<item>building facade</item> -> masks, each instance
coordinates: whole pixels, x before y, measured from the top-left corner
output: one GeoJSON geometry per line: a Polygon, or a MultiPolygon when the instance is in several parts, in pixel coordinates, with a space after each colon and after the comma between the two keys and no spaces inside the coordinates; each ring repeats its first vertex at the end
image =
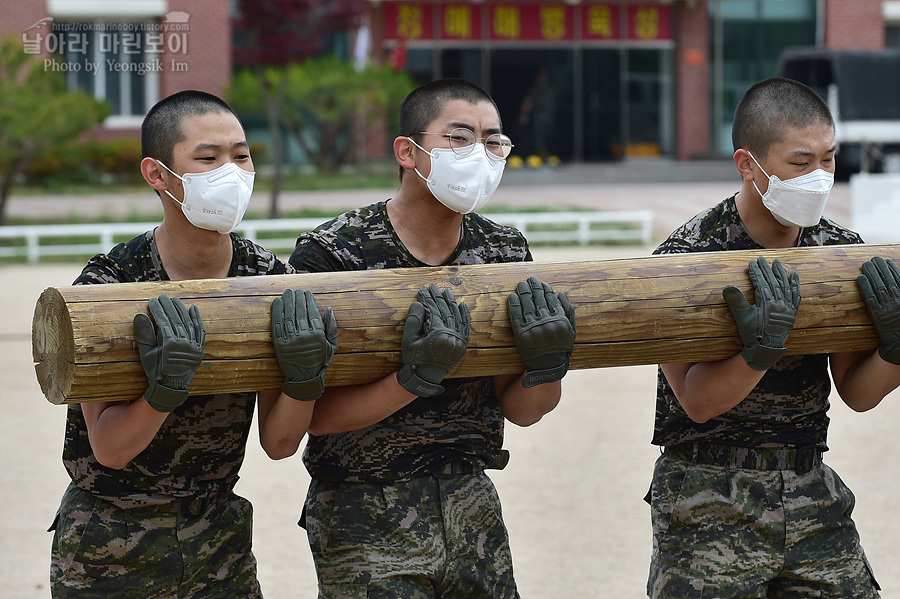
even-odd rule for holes
{"type": "MultiPolygon", "coordinates": [[[[366,20],[367,53],[374,61],[390,62],[422,82],[441,77],[464,77],[485,87],[497,101],[505,127],[524,156],[545,149],[565,161],[606,161],[631,157],[662,156],[683,160],[731,154],[730,133],[733,110],[744,91],[757,80],[776,75],[780,52],[791,46],[867,49],[900,46],[900,0],[372,0],[366,20]]],[[[137,136],[142,115],[160,98],[185,88],[199,89],[221,95],[233,72],[233,1],[215,0],[0,0],[0,37],[12,36],[24,43],[25,51],[50,60],[47,67],[63,70],[71,89],[81,88],[109,102],[113,112],[99,132],[101,137],[137,136]]],[[[389,156],[389,142],[367,146],[370,157],[389,156]]]]}
{"type": "Polygon", "coordinates": [[[610,160],[643,156],[666,156],[682,160],[731,154],[730,130],[734,106],[752,83],[777,74],[778,57],[786,47],[815,45],[838,48],[879,49],[900,37],[900,3],[875,0],[523,0],[515,2],[507,0],[401,0],[373,2],[370,17],[375,58],[394,62],[422,82],[439,77],[463,77],[483,85],[497,101],[506,130],[524,153],[537,152],[541,135],[547,137],[552,153],[563,160],[584,161],[610,160]],[[524,113],[537,78],[550,79],[552,99],[543,102],[544,109],[552,112],[552,133],[535,133],[534,120],[524,113]]]}
{"type": "Polygon", "coordinates": [[[148,109],[161,98],[183,89],[197,89],[220,95],[230,80],[232,68],[232,24],[229,3],[217,0],[30,0],[0,0],[0,37],[12,36],[23,44],[23,51],[44,59],[45,69],[63,72],[70,89],[80,88],[109,103],[112,113],[94,133],[96,138],[138,137],[141,122],[148,109]]]}

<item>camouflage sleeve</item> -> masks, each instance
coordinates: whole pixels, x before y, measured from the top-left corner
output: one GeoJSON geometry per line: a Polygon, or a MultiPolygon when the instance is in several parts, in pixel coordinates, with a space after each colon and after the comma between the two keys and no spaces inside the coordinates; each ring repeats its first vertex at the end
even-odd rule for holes
{"type": "Polygon", "coordinates": [[[273,253],[257,243],[241,237],[235,233],[231,233],[232,237],[235,241],[235,250],[238,254],[235,258],[239,264],[247,264],[246,273],[241,273],[242,269],[238,266],[238,277],[244,274],[257,275],[281,275],[294,273],[294,268],[278,259],[273,253]]]}
{"type": "Polygon", "coordinates": [[[293,274],[296,272],[293,267],[280,260],[271,252],[266,251],[263,253],[257,253],[258,262],[257,267],[258,274],[269,275],[293,274]]]}
{"type": "Polygon", "coordinates": [[[83,269],[80,275],[74,281],[73,285],[104,284],[126,282],[133,282],[133,281],[110,254],[119,253],[124,249],[124,244],[119,244],[113,248],[109,254],[100,254],[96,255],[90,259],[83,269]]]}
{"type": "Polygon", "coordinates": [[[698,252],[699,250],[696,245],[692,244],[685,239],[674,234],[652,251],[654,255],[672,254],[698,252]]]}
{"type": "Polygon", "coordinates": [[[346,270],[342,262],[318,242],[305,236],[301,236],[289,260],[289,265],[299,272],[330,272],[346,270]]]}

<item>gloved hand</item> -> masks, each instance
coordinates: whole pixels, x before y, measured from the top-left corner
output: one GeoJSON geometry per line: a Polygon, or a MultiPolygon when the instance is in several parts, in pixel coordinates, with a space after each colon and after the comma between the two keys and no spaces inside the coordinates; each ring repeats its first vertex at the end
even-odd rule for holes
{"type": "Polygon", "coordinates": [[[744,344],[742,355],[752,369],[763,371],[768,370],[786,353],[785,342],[793,326],[801,298],[799,276],[795,270],[788,275],[779,259],[775,259],[771,268],[764,257],[760,256],[757,260],[749,262],[749,276],[755,292],[756,305],[750,305],[743,294],[737,287],[730,285],[723,290],[723,296],[737,324],[740,336],[744,344]]]}
{"type": "Polygon", "coordinates": [[[317,308],[313,295],[310,291],[288,289],[272,301],[271,324],[271,336],[277,359],[285,378],[282,388],[283,393],[299,401],[310,401],[318,399],[324,392],[325,370],[337,348],[337,327],[331,307],[326,308],[324,322],[317,308]]]}
{"type": "Polygon", "coordinates": [[[144,397],[155,410],[162,412],[171,412],[184,403],[189,395],[189,385],[202,360],[205,341],[205,331],[198,308],[193,304],[189,311],[178,298],[162,295],[149,300],[149,308],[153,321],[144,313],[134,315],[133,327],[141,362],[149,381],[144,397]]]}
{"type": "Polygon", "coordinates": [[[560,380],[566,374],[576,335],[575,311],[564,292],[555,294],[551,286],[532,276],[526,281],[518,282],[516,292],[508,295],[508,310],[516,346],[527,369],[522,381],[523,387],[531,387],[541,384],[560,380]]]}
{"type": "Polygon", "coordinates": [[[436,285],[432,284],[419,290],[416,301],[410,307],[402,335],[401,354],[404,365],[397,373],[397,380],[405,389],[421,397],[429,397],[444,391],[440,383],[465,355],[469,335],[470,319],[467,305],[462,301],[458,306],[452,292],[447,288],[442,294],[436,285]]]}
{"type": "Polygon", "coordinates": [[[886,361],[900,365],[900,269],[892,260],[875,257],[862,265],[862,274],[857,278],[857,283],[880,340],[879,355],[886,361]]]}

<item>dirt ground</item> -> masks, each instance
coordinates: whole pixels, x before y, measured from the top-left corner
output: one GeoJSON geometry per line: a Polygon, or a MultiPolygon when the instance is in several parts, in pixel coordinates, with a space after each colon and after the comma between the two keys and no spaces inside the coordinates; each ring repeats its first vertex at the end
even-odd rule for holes
{"type": "MultiPolygon", "coordinates": [[[[506,444],[513,457],[507,469],[493,474],[503,504],[521,596],[526,599],[593,598],[637,599],[644,596],[651,543],[649,508],[643,501],[658,450],[651,445],[656,366],[572,371],[564,381],[564,397],[559,407],[534,426],[523,429],[508,424],[506,444]]],[[[44,287],[70,285],[81,265],[0,266],[0,381],[4,412],[0,422],[0,452],[6,465],[0,474],[5,505],[0,520],[0,597],[11,599],[47,599],[50,534],[46,532],[68,480],[60,461],[66,408],[49,404],[40,392],[31,362],[31,320],[36,299],[44,287]]],[[[855,414],[834,397],[827,461],[857,494],[855,517],[863,543],[887,599],[900,598],[900,559],[896,558],[900,531],[900,449],[893,444],[900,418],[900,393],[894,393],[872,412],[855,414]]],[[[270,461],[260,449],[254,427],[237,491],[250,499],[255,507],[254,547],[264,594],[270,599],[316,597],[315,575],[304,532],[296,524],[309,479],[298,456],[279,462],[270,461]]],[[[622,248],[615,250],[535,250],[537,260],[567,260],[645,255],[650,248],[622,248]]]]}

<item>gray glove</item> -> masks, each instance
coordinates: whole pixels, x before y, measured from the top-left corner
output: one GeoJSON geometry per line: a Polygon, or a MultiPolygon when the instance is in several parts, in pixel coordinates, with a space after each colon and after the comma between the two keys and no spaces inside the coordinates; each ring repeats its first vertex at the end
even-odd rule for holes
{"type": "Polygon", "coordinates": [[[771,268],[761,255],[757,260],[749,262],[749,276],[755,291],[756,305],[750,305],[743,294],[737,287],[729,285],[723,291],[723,296],[736,322],[740,336],[744,344],[742,355],[752,369],[763,371],[768,370],[786,353],[785,342],[793,326],[801,298],[798,272],[794,271],[789,276],[779,259],[775,259],[771,268]]]}
{"type": "Polygon", "coordinates": [[[324,392],[325,370],[337,348],[337,327],[331,307],[326,308],[324,322],[319,313],[313,294],[309,291],[288,289],[283,292],[282,296],[273,300],[271,316],[271,336],[277,359],[285,378],[282,388],[283,393],[299,401],[310,401],[318,399],[324,392]]]}
{"type": "Polygon", "coordinates": [[[205,332],[198,308],[193,304],[189,311],[178,298],[162,295],[149,300],[149,308],[153,321],[144,313],[134,315],[133,327],[141,362],[149,381],[144,397],[155,410],[162,412],[171,412],[184,403],[189,395],[189,385],[202,360],[205,341],[205,332]]]}
{"type": "Polygon", "coordinates": [[[565,293],[555,294],[551,286],[533,276],[526,281],[518,282],[516,292],[508,295],[508,310],[516,346],[527,370],[521,384],[525,387],[561,380],[567,372],[570,356],[573,350],[576,333],[575,311],[565,293]]]}
{"type": "Polygon", "coordinates": [[[404,365],[397,373],[397,380],[405,389],[421,397],[429,397],[444,391],[441,382],[447,375],[464,357],[467,347],[470,324],[468,306],[463,302],[457,304],[452,292],[447,288],[442,294],[436,285],[432,284],[419,290],[416,301],[410,307],[402,335],[401,354],[404,365]]]}
{"type": "Polygon", "coordinates": [[[892,260],[875,257],[862,265],[862,273],[857,280],[859,289],[880,340],[879,354],[885,361],[895,364],[900,364],[900,269],[892,260]]]}

